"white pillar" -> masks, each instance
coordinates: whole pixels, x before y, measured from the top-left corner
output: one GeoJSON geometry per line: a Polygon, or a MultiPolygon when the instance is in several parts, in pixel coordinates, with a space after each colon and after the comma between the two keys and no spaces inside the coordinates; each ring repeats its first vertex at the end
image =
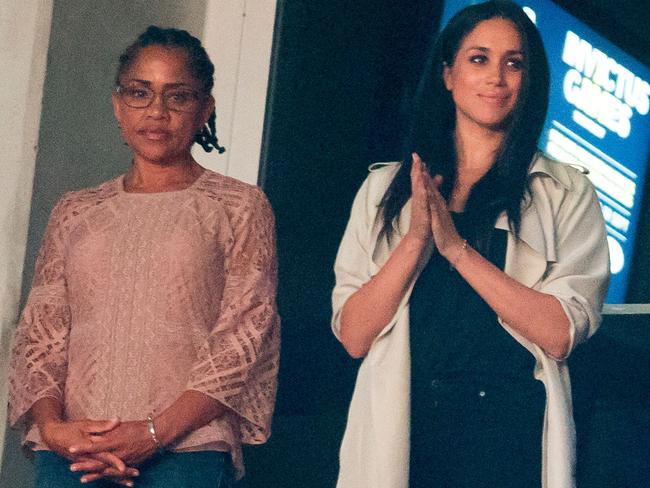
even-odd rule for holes
{"type": "Polygon", "coordinates": [[[204,153],[201,147],[195,147],[194,156],[204,166],[255,185],[258,176],[274,27],[275,22],[276,0],[208,0],[202,41],[215,66],[215,85],[213,93],[216,101],[217,117],[217,131],[220,143],[228,149],[220,156],[204,153]]]}
{"type": "MultiPolygon", "coordinates": [[[[36,155],[44,80],[52,14],[53,0],[24,0],[20,2],[4,2],[0,11],[0,66],[1,87],[0,92],[0,132],[2,136],[2,155],[0,159],[0,270],[0,441],[5,437],[7,394],[6,375],[8,360],[9,341],[17,319],[20,295],[36,155]]],[[[0,442],[0,463],[3,455],[4,442],[0,442]]]]}

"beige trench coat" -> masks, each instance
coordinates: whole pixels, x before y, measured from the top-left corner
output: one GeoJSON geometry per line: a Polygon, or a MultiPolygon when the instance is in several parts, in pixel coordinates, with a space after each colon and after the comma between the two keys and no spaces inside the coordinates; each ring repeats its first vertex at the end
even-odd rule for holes
{"type": "MultiPolygon", "coordinates": [[[[508,232],[505,272],[523,284],[558,298],[571,323],[571,349],[591,336],[600,325],[600,314],[609,279],[609,260],[604,221],[593,187],[585,176],[572,167],[551,161],[540,155],[534,161],[530,171],[531,204],[522,212],[520,239],[508,232]]],[[[412,283],[395,315],[374,341],[359,370],[340,453],[340,469],[337,488],[407,488],[409,463],[410,361],[409,338],[409,299],[412,283]]],[[[378,238],[382,223],[378,215],[378,206],[400,163],[379,163],[370,167],[370,173],[357,195],[335,264],[336,284],[333,293],[333,331],[338,337],[340,314],[346,299],[378,272],[409,227],[410,205],[405,205],[396,228],[396,237],[389,242],[378,238]]],[[[575,486],[575,434],[568,367],[565,360],[552,358],[537,346],[519,335],[499,319],[503,327],[536,358],[534,377],[544,383],[547,396],[543,437],[542,488],[570,488],[575,486]]],[[[509,231],[506,214],[498,218],[495,227],[509,231]]]]}

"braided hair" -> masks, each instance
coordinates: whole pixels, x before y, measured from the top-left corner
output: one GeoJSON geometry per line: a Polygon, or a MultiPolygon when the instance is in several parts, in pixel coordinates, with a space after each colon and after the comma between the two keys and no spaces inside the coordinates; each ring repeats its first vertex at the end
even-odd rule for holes
{"type": "MultiPolygon", "coordinates": [[[[116,87],[120,85],[120,80],[123,75],[131,66],[142,48],[153,45],[184,49],[188,55],[190,71],[202,85],[202,89],[205,94],[210,94],[214,84],[214,66],[199,39],[191,35],[187,31],[173,28],[163,28],[151,25],[132,44],[128,46],[120,57],[115,80],[116,87]]],[[[200,144],[207,153],[215,149],[220,153],[224,152],[225,148],[219,144],[216,132],[216,111],[213,111],[207,122],[198,134],[196,134],[194,142],[200,144]]]]}

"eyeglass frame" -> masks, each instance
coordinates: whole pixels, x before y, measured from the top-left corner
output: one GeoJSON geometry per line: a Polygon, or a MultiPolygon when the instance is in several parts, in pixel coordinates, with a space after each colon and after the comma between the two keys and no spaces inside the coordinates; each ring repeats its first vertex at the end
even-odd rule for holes
{"type": "Polygon", "coordinates": [[[125,104],[128,107],[136,109],[144,109],[150,107],[153,103],[157,96],[161,96],[162,105],[167,110],[179,113],[189,113],[193,110],[185,110],[169,107],[168,102],[168,98],[166,98],[166,92],[173,90],[178,90],[190,93],[195,97],[192,101],[200,102],[208,97],[209,95],[202,91],[181,87],[168,88],[159,93],[146,86],[142,86],[132,87],[134,88],[151,92],[152,96],[146,105],[140,106],[135,106],[128,103],[125,99],[124,94],[124,90],[131,87],[119,84],[114,87],[115,92],[125,104]]]}

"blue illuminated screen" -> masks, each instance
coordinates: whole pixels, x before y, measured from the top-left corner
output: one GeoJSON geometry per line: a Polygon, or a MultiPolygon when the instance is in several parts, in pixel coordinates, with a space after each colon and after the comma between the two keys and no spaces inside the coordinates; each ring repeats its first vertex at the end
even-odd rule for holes
{"type": "MultiPolygon", "coordinates": [[[[635,232],[639,216],[643,186],[650,146],[650,83],[650,70],[560,8],[548,0],[517,1],[536,24],[545,44],[551,71],[551,84],[549,110],[538,147],[553,159],[586,168],[590,179],[595,186],[606,222],[611,262],[612,279],[606,303],[624,303],[634,248],[635,232]]],[[[467,5],[481,3],[477,1],[450,0],[446,2],[441,23],[443,27],[455,13],[467,5]]]]}

